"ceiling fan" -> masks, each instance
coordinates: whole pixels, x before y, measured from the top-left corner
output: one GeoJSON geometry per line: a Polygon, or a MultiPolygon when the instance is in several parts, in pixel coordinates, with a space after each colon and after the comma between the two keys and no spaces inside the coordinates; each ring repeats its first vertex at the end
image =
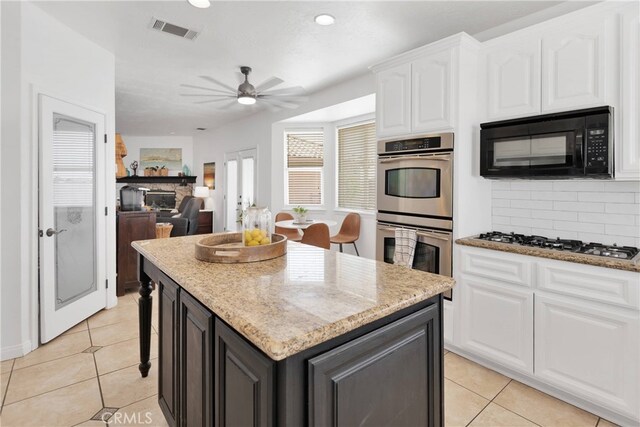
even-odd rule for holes
{"type": "Polygon", "coordinates": [[[203,100],[194,102],[200,104],[216,103],[226,101],[220,108],[228,108],[239,104],[246,105],[253,105],[258,101],[265,104],[270,109],[276,111],[282,108],[295,108],[307,100],[302,87],[293,87],[268,91],[272,88],[284,82],[276,77],[272,77],[259,85],[254,87],[248,80],[248,76],[252,71],[251,67],[245,66],[241,66],[240,71],[244,76],[244,80],[236,89],[209,76],[198,76],[203,80],[216,85],[225,90],[202,86],[186,84],[181,84],[182,87],[207,91],[209,93],[185,93],[180,95],[184,97],[189,97],[206,98],[203,100]]]}

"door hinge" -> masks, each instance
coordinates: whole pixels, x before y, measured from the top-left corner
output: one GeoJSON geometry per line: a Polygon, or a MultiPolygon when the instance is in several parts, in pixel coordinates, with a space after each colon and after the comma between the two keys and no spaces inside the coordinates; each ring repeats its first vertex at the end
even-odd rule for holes
{"type": "Polygon", "coordinates": [[[105,216],[108,216],[108,207],[105,207],[105,216]]]}
{"type": "Polygon", "coordinates": [[[104,142],[106,145],[107,141],[107,134],[104,134],[104,142]]]}
{"type": "Polygon", "coordinates": [[[107,278],[105,281],[106,289],[110,288],[109,287],[109,281],[107,278]]]}

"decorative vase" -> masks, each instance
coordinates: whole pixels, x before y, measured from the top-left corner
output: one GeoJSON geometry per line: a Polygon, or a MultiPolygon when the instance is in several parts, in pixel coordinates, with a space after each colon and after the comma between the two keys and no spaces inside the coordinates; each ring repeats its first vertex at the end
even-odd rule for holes
{"type": "Polygon", "coordinates": [[[270,244],[271,242],[271,212],[265,207],[249,207],[244,212],[242,218],[243,229],[242,236],[243,246],[256,246],[270,244]]]}

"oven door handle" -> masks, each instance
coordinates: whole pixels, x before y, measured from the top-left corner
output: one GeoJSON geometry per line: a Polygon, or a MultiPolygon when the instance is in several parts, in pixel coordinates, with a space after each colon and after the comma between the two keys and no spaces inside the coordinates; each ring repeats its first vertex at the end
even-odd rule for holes
{"type": "Polygon", "coordinates": [[[444,156],[434,155],[432,156],[402,156],[390,158],[383,158],[379,159],[379,163],[388,163],[397,161],[412,160],[424,160],[447,161],[451,161],[451,157],[448,155],[444,156]]]}
{"type": "MultiPolygon", "coordinates": [[[[439,240],[446,241],[450,241],[453,240],[449,237],[444,237],[434,233],[435,234],[421,232],[416,230],[416,234],[419,236],[429,238],[433,238],[439,240]]],[[[394,231],[397,229],[402,229],[402,227],[378,227],[378,230],[383,231],[394,231]]],[[[405,228],[408,229],[413,229],[411,228],[405,228]]]]}

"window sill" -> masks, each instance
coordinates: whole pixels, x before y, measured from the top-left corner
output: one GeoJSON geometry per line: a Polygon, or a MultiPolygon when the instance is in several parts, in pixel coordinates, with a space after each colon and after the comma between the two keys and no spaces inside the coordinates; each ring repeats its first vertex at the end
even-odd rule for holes
{"type": "Polygon", "coordinates": [[[356,213],[362,216],[366,216],[375,217],[377,211],[365,210],[350,209],[344,208],[340,208],[336,207],[333,212],[344,213],[356,213]]]}

